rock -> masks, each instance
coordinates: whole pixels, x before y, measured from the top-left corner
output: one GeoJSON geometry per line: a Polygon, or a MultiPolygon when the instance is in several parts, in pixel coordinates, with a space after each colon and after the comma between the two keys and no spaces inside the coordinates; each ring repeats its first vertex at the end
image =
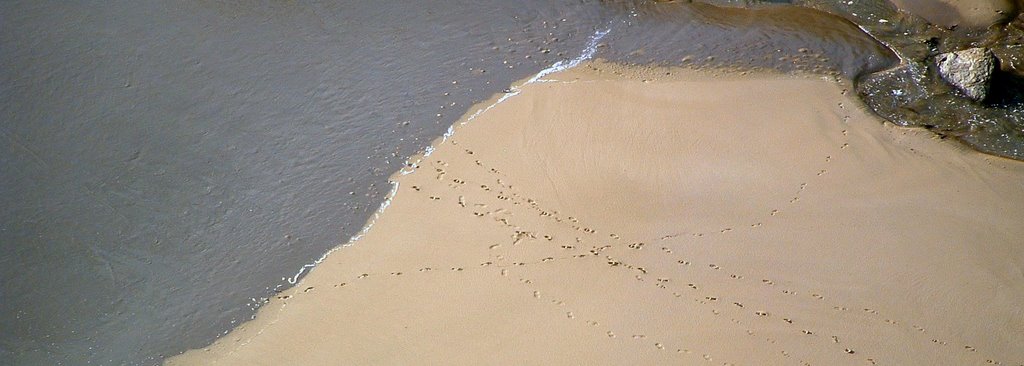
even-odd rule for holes
{"type": "Polygon", "coordinates": [[[962,92],[969,98],[979,102],[984,100],[987,96],[990,88],[992,75],[996,68],[998,61],[990,49],[983,48],[973,48],[954,52],[941,54],[936,57],[936,62],[940,74],[945,81],[954,86],[962,92]]]}

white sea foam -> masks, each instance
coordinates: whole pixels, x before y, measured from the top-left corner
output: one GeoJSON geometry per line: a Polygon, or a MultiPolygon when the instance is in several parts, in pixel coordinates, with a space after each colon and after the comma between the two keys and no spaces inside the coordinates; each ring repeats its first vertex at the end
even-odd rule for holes
{"type": "MultiPolygon", "coordinates": [[[[610,28],[597,31],[589,38],[586,47],[580,55],[572,59],[559,61],[539,72],[519,86],[513,86],[509,92],[504,94],[493,103],[476,111],[465,119],[459,125],[467,124],[479,116],[512,97],[518,95],[521,91],[521,87],[537,82],[548,81],[541,79],[548,75],[573,68],[596,55],[599,41],[610,32],[610,28]]],[[[292,277],[282,278],[290,284],[296,284],[301,275],[323,262],[329,255],[341,248],[352,245],[363,237],[391,204],[399,188],[399,181],[390,181],[392,188],[373,216],[360,232],[351,237],[347,243],[329,250],[312,262],[304,265],[292,277]]],[[[414,161],[407,161],[405,167],[399,172],[402,176],[413,172],[423,158],[429,157],[435,150],[434,146],[429,146],[424,149],[423,155],[414,161]]],[[[455,132],[454,124],[442,135],[441,140],[437,145],[444,144],[455,132]]]]}

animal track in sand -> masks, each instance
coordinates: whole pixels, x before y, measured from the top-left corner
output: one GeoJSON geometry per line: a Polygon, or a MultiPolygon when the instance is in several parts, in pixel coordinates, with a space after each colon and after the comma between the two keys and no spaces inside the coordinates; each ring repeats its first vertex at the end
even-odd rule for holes
{"type": "MultiPolygon", "coordinates": [[[[511,205],[517,205],[537,211],[540,217],[550,220],[559,225],[563,225],[574,230],[582,231],[589,234],[597,231],[582,224],[578,224],[580,220],[574,216],[565,216],[557,211],[545,209],[539,202],[525,196],[520,192],[513,190],[512,185],[508,183],[508,178],[496,180],[498,184],[504,188],[501,191],[498,205],[500,210],[511,205]]],[[[682,287],[685,282],[672,281],[670,276],[666,276],[663,274],[658,275],[657,281],[649,282],[643,282],[646,272],[643,266],[625,263],[621,259],[610,262],[617,262],[611,267],[620,267],[634,270],[642,274],[634,274],[634,278],[638,280],[637,284],[651,283],[660,290],[669,290],[664,293],[670,295],[675,299],[682,299],[683,295],[678,291],[671,291],[672,286],[682,287]],[[678,282],[680,285],[673,285],[678,282]]],[[[574,260],[593,257],[607,249],[627,248],[628,249],[638,249],[642,248],[642,241],[628,241],[630,244],[641,243],[641,245],[632,247],[624,243],[607,246],[588,255],[584,255],[580,254],[576,255],[556,257],[552,256],[546,257],[542,254],[537,258],[544,257],[539,260],[515,262],[511,264],[500,265],[496,264],[494,266],[502,267],[511,265],[514,266],[524,266],[543,263],[558,263],[565,260],[574,260]]],[[[526,217],[515,216],[510,214],[502,221],[497,219],[494,221],[504,225],[510,229],[519,231],[523,233],[528,233],[537,232],[530,229],[532,227],[537,227],[535,222],[530,220],[522,220],[516,219],[514,224],[512,218],[524,218],[526,217]]],[[[485,205],[472,207],[486,207],[485,203],[473,203],[474,197],[479,196],[471,193],[459,196],[459,206],[465,208],[472,205],[485,205]]],[[[577,245],[566,245],[556,241],[551,234],[542,236],[548,241],[555,242],[551,249],[568,250],[576,250],[581,247],[577,245]]],[[[723,309],[716,308],[712,309],[712,314],[734,314],[729,320],[734,322],[748,318],[743,318],[741,313],[722,311],[723,309]]],[[[730,268],[729,272],[721,273],[721,276],[726,276],[735,281],[747,281],[744,276],[732,271],[740,268],[730,268]]],[[[879,321],[883,321],[887,324],[892,325],[902,324],[896,320],[880,318],[880,314],[876,312],[871,312],[865,311],[864,314],[872,316],[879,316],[879,321]]],[[[746,312],[747,316],[756,318],[761,317],[767,317],[769,308],[752,313],[746,312]],[[764,315],[758,314],[763,311],[764,315]]],[[[775,281],[764,279],[754,276],[753,283],[758,283],[770,286],[775,285],[775,281]]],[[[443,167],[449,167],[448,171],[441,170],[444,174],[459,174],[458,167],[444,163],[443,167]]],[[[691,265],[693,259],[682,260],[670,257],[665,260],[675,260],[680,265],[691,265]]],[[[661,246],[663,253],[671,255],[676,251],[673,246],[661,246]]],[[[677,239],[681,238],[679,234],[668,235],[660,236],[661,240],[677,239]]],[[[786,324],[793,324],[793,319],[786,317],[773,317],[775,319],[779,319],[786,324]]],[[[781,294],[792,295],[796,295],[798,292],[791,289],[784,289],[781,294]]],[[[815,333],[810,330],[792,329],[805,335],[812,335],[815,333]]],[[[489,246],[490,250],[506,249],[499,243],[489,246]]],[[[944,341],[940,341],[936,338],[928,338],[928,340],[936,340],[932,343],[942,345],[948,344],[944,341]]],[[[690,283],[686,286],[695,291],[699,291],[698,287],[695,283],[690,283]]],[[[609,234],[608,238],[616,240],[620,240],[620,236],[616,234],[609,234]]],[[[802,183],[798,189],[801,194],[807,186],[807,183],[802,183]]],[[[460,180],[454,182],[460,187],[468,182],[460,180]]],[[[695,238],[699,238],[703,237],[703,233],[695,233],[691,236],[695,238]]],[[[490,188],[485,184],[481,184],[481,189],[487,192],[490,188]]],[[[506,268],[501,268],[501,274],[506,277],[508,273],[506,268]]],[[[824,300],[824,297],[815,293],[814,299],[820,300],[824,300]]],[[[743,305],[738,305],[740,302],[736,300],[734,309],[741,309],[743,305]]],[[[974,348],[968,349],[965,347],[964,352],[969,352],[978,353],[974,348]]],[[[769,216],[774,216],[780,212],[777,210],[772,210],[769,216]]],[[[708,268],[719,269],[717,265],[712,264],[708,264],[708,268]]],[[[705,284],[713,286],[719,282],[716,280],[705,284]]],[[[435,200],[439,200],[442,196],[431,196],[430,199],[435,200]]],[[[490,202],[494,200],[492,196],[489,200],[481,198],[482,202],[490,202]]],[[[418,186],[412,186],[414,191],[419,191],[422,189],[418,186]]],[[[575,238],[576,243],[583,243],[582,238],[575,238]]],[[[477,166],[484,167],[483,163],[477,160],[477,166]]],[[[826,155],[826,162],[830,162],[832,157],[826,155]]],[[[493,211],[480,214],[490,215],[494,215],[493,211]]],[[[717,296],[713,296],[716,302],[722,300],[717,296]]],[[[459,189],[449,184],[448,186],[453,189],[459,189]]],[[[453,270],[463,267],[452,266],[453,270]]],[[[810,289],[802,292],[805,293],[811,293],[810,289]]],[[[369,274],[365,274],[359,278],[364,278],[369,274]]],[[[847,307],[839,306],[837,308],[845,309],[847,307]]],[[[757,307],[760,304],[750,304],[757,307]]],[[[757,223],[757,226],[752,227],[759,227],[761,223],[757,223]]],[[[476,187],[475,183],[469,187],[476,187]]],[[[338,287],[345,287],[344,283],[338,287]]],[[[837,343],[839,338],[834,338],[837,343]]],[[[588,248],[585,244],[582,248],[588,248]]],[[[640,251],[636,255],[642,255],[640,251]]],[[[792,284],[786,284],[786,286],[792,286],[792,284]]],[[[572,312],[566,312],[566,314],[572,314],[572,312]]],[[[923,333],[923,327],[919,330],[923,333]]],[[[509,240],[514,242],[515,238],[509,240]]],[[[481,192],[479,191],[473,190],[473,192],[481,192]]],[[[585,239],[589,237],[584,235],[585,239]]],[[[440,266],[442,269],[446,266],[440,266]]],[[[674,267],[682,269],[683,267],[674,267]]],[[[439,164],[444,162],[438,161],[439,164]]],[[[594,250],[595,246],[590,250],[594,250]]],[[[481,263],[480,267],[484,267],[481,263]]],[[[468,270],[464,272],[472,272],[468,270]]]]}
{"type": "MultiPolygon", "coordinates": [[[[653,344],[655,349],[662,351],[666,350],[666,344],[656,340],[653,344]]],[[[603,333],[607,338],[612,339],[616,338],[614,330],[607,330],[603,333]]],[[[578,318],[572,311],[564,312],[566,319],[573,320],[578,318]]],[[[586,320],[585,324],[596,328],[600,323],[594,320],[586,320]]],[[[554,303],[559,308],[564,306],[565,302],[561,300],[552,300],[551,303],[554,303]]],[[[634,334],[632,339],[639,340],[645,339],[647,336],[643,334],[634,334]]],[[[520,279],[520,283],[528,285],[532,284],[532,282],[526,279],[520,279]]],[[[534,290],[534,298],[541,298],[539,290],[534,290]]]]}
{"type": "MultiPolygon", "coordinates": [[[[573,319],[577,318],[573,312],[569,311],[564,313],[568,319],[573,319]]],[[[668,283],[672,281],[667,278],[659,278],[659,283],[668,283]]],[[[540,298],[540,291],[535,292],[531,292],[536,298],[540,298]]],[[[657,342],[658,343],[662,343],[663,348],[658,348],[659,350],[663,350],[669,346],[662,342],[657,342]]],[[[523,279],[522,283],[529,285],[530,281],[523,279]]],[[[360,279],[371,275],[368,274],[360,275],[360,279]]],[[[452,267],[453,271],[460,270],[461,268],[456,267],[452,267]]],[[[588,324],[592,325],[596,325],[594,321],[588,321],[588,324]]],[[[564,302],[560,301],[556,301],[561,307],[564,302]]],[[[716,310],[712,311],[716,314],[722,314],[716,310]]],[[[553,299],[551,303],[557,303],[553,299]]],[[[735,319],[731,319],[731,321],[735,322],[735,319]]]]}
{"type": "MultiPolygon", "coordinates": [[[[716,302],[721,299],[717,296],[709,295],[701,299],[695,299],[698,303],[705,304],[710,304],[716,302]]],[[[656,287],[664,289],[671,281],[671,278],[662,277],[658,277],[656,287]]],[[[724,313],[717,308],[713,308],[709,310],[714,316],[718,316],[724,313]]],[[[766,311],[759,311],[755,313],[760,317],[765,317],[769,315],[766,311]]],[[[678,292],[670,292],[674,298],[680,298],[682,295],[678,292]]],[[[735,318],[729,318],[730,323],[741,324],[739,320],[735,318]]],[[[687,285],[695,290],[699,287],[691,283],[687,285]]],[[[792,321],[787,318],[783,321],[788,324],[792,324],[792,321]]],[[[736,303],[737,307],[742,307],[742,304],[736,303]]],[[[624,267],[628,265],[621,265],[624,267]]]]}
{"type": "MultiPolygon", "coordinates": [[[[645,341],[648,337],[643,333],[634,333],[631,339],[638,341],[645,341]]],[[[664,350],[668,348],[667,344],[656,340],[653,344],[654,348],[658,350],[664,350]]],[[[579,317],[572,310],[563,312],[568,320],[574,320],[579,317]]],[[[616,339],[617,337],[616,333],[612,330],[605,330],[604,333],[605,337],[609,339],[616,339]]],[[[521,278],[519,282],[524,285],[532,287],[535,286],[531,280],[523,278],[521,278]]],[[[593,320],[585,320],[584,324],[594,327],[600,326],[600,322],[593,320]]],[[[559,308],[566,305],[564,301],[560,300],[552,300],[549,302],[559,308]]],[[[535,299],[540,299],[539,290],[531,289],[535,299]]],[[[689,349],[684,352],[682,348],[677,348],[677,354],[690,354],[689,349]]],[[[705,357],[711,358],[706,353],[705,357]]]]}
{"type": "MultiPolygon", "coordinates": [[[[891,326],[897,326],[902,323],[893,319],[880,317],[880,313],[876,311],[866,311],[865,313],[877,316],[879,321],[891,326]]],[[[818,293],[812,293],[811,298],[821,301],[825,299],[824,296],[818,293]]],[[[796,295],[798,292],[791,289],[785,289],[781,292],[788,295],[796,295]]],[[[761,283],[765,285],[775,285],[774,281],[762,278],[761,283]]],[[[837,310],[844,311],[848,309],[848,307],[842,306],[833,306],[837,310]]],[[[934,343],[941,345],[946,345],[948,342],[936,339],[934,343]]],[[[789,318],[783,318],[783,321],[789,324],[793,324],[793,319],[789,318]]],[[[810,330],[803,330],[802,333],[807,335],[814,334],[810,330]]],[[[699,287],[692,283],[688,286],[695,290],[699,287]]],[[[679,297],[679,292],[673,292],[673,297],[679,297]]],[[[923,328],[919,327],[914,327],[920,331],[923,332],[923,328]]],[[[683,264],[683,262],[678,262],[676,263],[683,264]]],[[[685,263],[689,263],[689,261],[684,261],[685,263]]],[[[710,264],[709,267],[714,268],[710,264]]]]}
{"type": "MultiPolygon", "coordinates": [[[[768,311],[760,310],[753,313],[759,317],[768,317],[770,313],[768,311]]],[[[781,321],[790,325],[795,323],[794,319],[787,317],[782,317],[781,321]]],[[[759,282],[764,285],[774,285],[774,281],[765,279],[763,279],[759,282]]],[[[815,333],[810,330],[802,329],[799,333],[806,335],[812,335],[815,333]]],[[[820,301],[824,299],[824,296],[815,292],[813,298],[820,301]]],[[[668,278],[660,277],[659,284],[665,284],[669,283],[668,278]]],[[[716,315],[723,314],[717,309],[712,309],[712,313],[716,315]]],[[[672,292],[672,296],[677,298],[680,297],[680,293],[676,292],[672,292]]],[[[795,294],[797,292],[790,290],[784,290],[785,293],[795,294]]],[[[704,299],[706,300],[718,300],[717,296],[713,297],[704,299]]],[[[695,290],[698,287],[692,283],[688,285],[695,290]]],[[[947,342],[937,340],[933,343],[944,344],[947,342]]],[[[833,336],[833,342],[838,343],[838,337],[833,336]]],[[[840,309],[845,309],[845,307],[837,306],[840,309]]]]}

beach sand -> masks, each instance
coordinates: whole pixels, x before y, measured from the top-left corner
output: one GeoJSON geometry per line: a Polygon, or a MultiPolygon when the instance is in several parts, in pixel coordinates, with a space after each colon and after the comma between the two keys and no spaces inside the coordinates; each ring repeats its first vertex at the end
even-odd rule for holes
{"type": "Polygon", "coordinates": [[[296,286],[263,306],[257,317],[209,346],[168,360],[168,364],[562,364],[911,365],[1024,364],[1024,163],[979,154],[925,131],[892,127],[869,114],[840,82],[808,76],[713,74],[677,69],[640,69],[595,62],[546,77],[457,128],[410,174],[392,178],[400,184],[392,202],[361,240],[332,254],[296,286]]]}

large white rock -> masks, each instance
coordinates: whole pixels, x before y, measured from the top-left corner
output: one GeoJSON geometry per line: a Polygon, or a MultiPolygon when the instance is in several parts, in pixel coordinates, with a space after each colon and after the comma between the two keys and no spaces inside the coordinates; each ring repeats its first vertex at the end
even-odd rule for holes
{"type": "Polygon", "coordinates": [[[969,98],[980,102],[986,98],[990,89],[992,75],[996,68],[998,62],[995,56],[990,50],[983,48],[972,48],[954,52],[941,54],[936,57],[936,63],[940,74],[944,80],[958,89],[969,98]]]}

